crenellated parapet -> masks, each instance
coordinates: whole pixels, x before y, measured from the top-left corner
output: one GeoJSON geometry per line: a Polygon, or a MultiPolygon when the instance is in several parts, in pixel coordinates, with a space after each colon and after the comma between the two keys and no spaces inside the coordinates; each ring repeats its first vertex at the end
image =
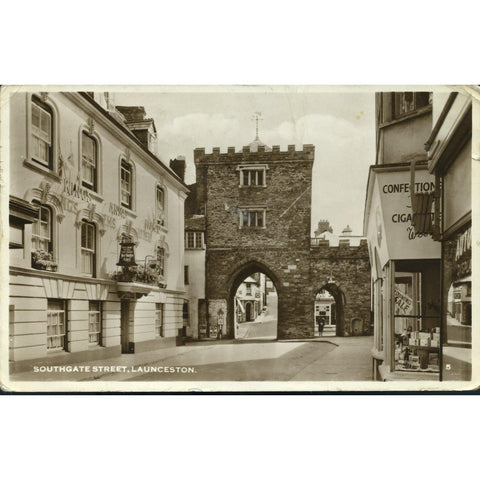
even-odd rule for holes
{"type": "Polygon", "coordinates": [[[311,251],[312,257],[323,258],[341,257],[344,258],[369,258],[368,245],[366,238],[361,238],[359,242],[354,239],[340,239],[337,244],[333,244],[328,240],[316,238],[311,238],[311,251]]]}
{"type": "Polygon", "coordinates": [[[194,159],[196,164],[205,164],[221,162],[241,163],[246,162],[253,162],[290,161],[294,160],[299,161],[308,161],[313,163],[315,148],[313,144],[305,144],[302,149],[297,150],[295,145],[288,145],[287,150],[280,150],[280,146],[276,145],[267,150],[264,145],[256,147],[255,151],[251,151],[250,146],[243,146],[241,150],[237,151],[235,147],[228,147],[226,152],[222,153],[220,147],[213,147],[211,153],[206,153],[205,148],[196,148],[194,151],[194,159]]]}

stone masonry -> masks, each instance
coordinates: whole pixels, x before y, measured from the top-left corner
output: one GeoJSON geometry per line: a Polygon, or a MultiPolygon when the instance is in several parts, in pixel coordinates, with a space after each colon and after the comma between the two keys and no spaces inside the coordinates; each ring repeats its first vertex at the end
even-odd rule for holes
{"type": "MultiPolygon", "coordinates": [[[[256,152],[245,146],[240,153],[230,146],[227,153],[220,153],[219,147],[207,154],[202,147],[194,150],[197,179],[193,196],[185,203],[189,214],[205,215],[206,271],[206,288],[207,304],[214,300],[225,300],[227,304],[227,335],[234,336],[233,302],[236,290],[245,277],[259,271],[266,274],[274,283],[278,296],[278,339],[314,337],[314,301],[316,293],[322,288],[327,288],[335,296],[341,318],[337,330],[338,335],[367,334],[370,322],[370,271],[366,241],[355,247],[346,245],[344,241],[337,247],[330,247],[327,242],[317,242],[310,246],[312,169],[314,158],[314,145],[305,145],[298,152],[292,144],[286,151],[281,151],[277,145],[267,152],[264,146],[259,146],[256,152]],[[244,168],[263,170],[266,180],[259,185],[243,185],[240,179],[244,168]],[[260,226],[244,226],[242,220],[245,210],[265,210],[264,220],[260,226]],[[335,282],[327,283],[331,274],[335,282]]],[[[212,312],[207,312],[207,319],[213,323],[212,312]]]]}

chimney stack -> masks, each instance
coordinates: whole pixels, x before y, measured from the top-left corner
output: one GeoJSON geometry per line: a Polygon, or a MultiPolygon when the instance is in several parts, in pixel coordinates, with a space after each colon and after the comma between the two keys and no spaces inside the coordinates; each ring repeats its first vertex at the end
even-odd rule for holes
{"type": "Polygon", "coordinates": [[[172,160],[170,160],[170,168],[179,176],[182,181],[185,181],[185,173],[186,165],[185,156],[181,155],[178,155],[176,159],[172,160]]]}

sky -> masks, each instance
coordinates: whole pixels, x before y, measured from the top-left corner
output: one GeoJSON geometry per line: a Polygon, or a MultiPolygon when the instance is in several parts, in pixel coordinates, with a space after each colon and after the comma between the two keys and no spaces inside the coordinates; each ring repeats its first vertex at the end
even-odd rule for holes
{"type": "Polygon", "coordinates": [[[280,145],[282,151],[290,144],[295,144],[298,150],[304,144],[315,144],[315,159],[312,175],[312,233],[320,219],[329,220],[334,232],[339,234],[348,223],[353,230],[353,235],[362,235],[363,214],[369,165],[375,163],[374,93],[353,89],[327,92],[298,87],[248,87],[243,90],[239,86],[233,91],[209,89],[204,88],[193,91],[191,87],[185,91],[133,92],[116,92],[114,99],[117,105],[143,105],[148,116],[154,118],[158,139],[158,156],[166,163],[179,155],[185,155],[187,165],[185,182],[189,185],[195,181],[195,169],[193,159],[193,150],[201,146],[209,153],[213,147],[219,147],[225,153],[228,146],[235,146],[237,150],[253,141],[255,137],[255,112],[262,112],[259,124],[259,138],[268,145],[280,145]]]}

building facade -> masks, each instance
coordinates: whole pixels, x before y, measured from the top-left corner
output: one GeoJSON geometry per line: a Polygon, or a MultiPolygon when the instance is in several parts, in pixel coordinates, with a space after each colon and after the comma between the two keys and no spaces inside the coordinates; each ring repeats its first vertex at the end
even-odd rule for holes
{"type": "Polygon", "coordinates": [[[206,336],[206,313],[205,290],[205,270],[206,252],[204,239],[205,225],[205,217],[202,215],[186,215],[185,220],[185,288],[187,293],[189,313],[188,316],[187,337],[194,339],[206,336]]]}
{"type": "Polygon", "coordinates": [[[364,219],[364,232],[368,239],[372,285],[372,307],[374,314],[374,347],[372,351],[374,379],[383,380],[394,380],[439,379],[440,363],[440,285],[439,278],[441,253],[439,245],[427,234],[426,229],[432,222],[434,214],[431,200],[438,194],[434,177],[429,172],[424,144],[432,129],[432,95],[427,92],[384,92],[376,94],[376,163],[370,167],[364,219]],[[416,208],[419,202],[425,202],[424,216],[417,215],[416,208]]]}
{"type": "MultiPolygon", "coordinates": [[[[442,352],[441,380],[470,380],[472,372],[472,184],[472,106],[476,99],[477,117],[479,90],[436,93],[433,94],[433,125],[431,133],[424,146],[428,154],[428,168],[430,173],[434,175],[439,191],[434,203],[435,217],[429,233],[442,247],[440,279],[442,293],[441,311],[442,329],[441,336],[442,352]]],[[[473,182],[478,192],[478,180],[473,182]]]]}
{"type": "Polygon", "coordinates": [[[9,123],[10,225],[10,359],[13,372],[33,364],[68,363],[148,350],[175,344],[183,325],[183,305],[186,297],[184,283],[184,202],[188,189],[179,177],[154,155],[156,138],[152,135],[143,137],[144,130],[155,134],[153,121],[138,116],[136,126],[142,133],[138,135],[107,94],[88,92],[45,92],[17,91],[8,95],[9,123]]]}

